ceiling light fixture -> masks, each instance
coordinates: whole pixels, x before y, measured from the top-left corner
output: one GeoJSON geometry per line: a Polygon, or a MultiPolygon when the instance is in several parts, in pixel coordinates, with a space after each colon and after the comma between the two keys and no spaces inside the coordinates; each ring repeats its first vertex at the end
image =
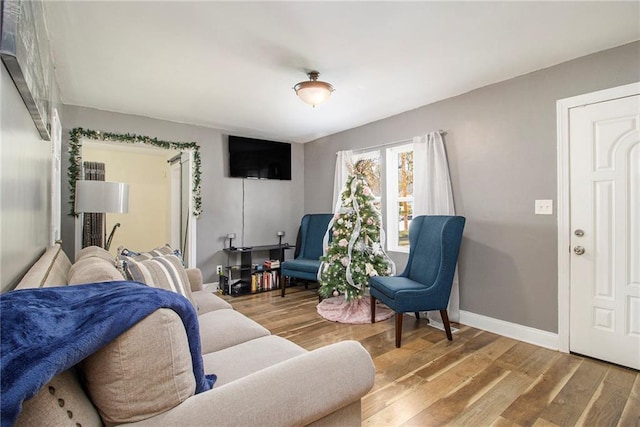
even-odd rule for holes
{"type": "Polygon", "coordinates": [[[317,105],[327,100],[331,95],[334,90],[333,86],[329,83],[317,80],[320,74],[318,71],[310,71],[308,74],[310,80],[298,83],[293,88],[302,101],[315,107],[317,105]]]}

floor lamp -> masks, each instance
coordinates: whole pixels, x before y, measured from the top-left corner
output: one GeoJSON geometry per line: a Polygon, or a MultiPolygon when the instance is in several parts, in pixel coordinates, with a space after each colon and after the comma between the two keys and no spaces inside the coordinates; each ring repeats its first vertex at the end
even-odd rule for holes
{"type": "MultiPolygon", "coordinates": [[[[128,213],[129,185],[126,183],[88,180],[80,180],[76,182],[75,211],[79,213],[128,213]]],[[[108,251],[116,229],[121,225],[118,223],[114,226],[108,239],[106,235],[106,214],[103,221],[104,243],[104,248],[108,251]]]]}

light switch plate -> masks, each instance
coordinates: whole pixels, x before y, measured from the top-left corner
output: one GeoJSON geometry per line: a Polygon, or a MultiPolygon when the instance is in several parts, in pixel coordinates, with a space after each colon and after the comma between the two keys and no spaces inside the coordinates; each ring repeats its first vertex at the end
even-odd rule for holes
{"type": "Polygon", "coordinates": [[[535,200],[535,214],[540,215],[552,215],[553,213],[553,200],[535,200]]]}

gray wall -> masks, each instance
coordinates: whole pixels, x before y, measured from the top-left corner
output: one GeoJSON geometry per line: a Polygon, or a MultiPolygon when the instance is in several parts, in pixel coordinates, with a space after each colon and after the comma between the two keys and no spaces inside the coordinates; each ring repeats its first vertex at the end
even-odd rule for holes
{"type": "MultiPolygon", "coordinates": [[[[557,302],[556,149],[556,101],[563,98],[640,81],[640,43],[636,42],[565,63],[493,85],[305,144],[305,211],[330,210],[335,156],[337,150],[361,148],[403,139],[440,129],[446,130],[445,143],[448,155],[457,213],[468,218],[460,258],[460,309],[466,311],[551,332],[557,332],[557,302]],[[534,215],[534,199],[554,199],[554,216],[534,215]]],[[[407,261],[403,254],[391,254],[401,270],[407,261]]]]}
{"type": "MultiPolygon", "coordinates": [[[[224,236],[230,232],[235,232],[239,238],[233,244],[251,246],[277,243],[276,231],[283,230],[287,233],[285,239],[294,242],[303,209],[304,174],[301,166],[304,162],[304,150],[300,144],[292,144],[292,181],[260,180],[244,180],[237,178],[228,178],[227,132],[220,130],[136,116],[73,106],[64,106],[63,153],[67,151],[70,129],[77,127],[122,133],[133,133],[176,142],[195,142],[200,145],[202,164],[202,194],[203,212],[197,223],[197,263],[207,282],[217,281],[214,267],[226,264],[226,258],[222,252],[225,243],[224,236]],[[244,184],[244,240],[242,239],[243,217],[243,180],[244,184]]],[[[62,191],[63,209],[62,234],[65,252],[74,259],[74,218],[69,216],[68,185],[65,180],[62,191]]],[[[68,156],[63,155],[63,173],[68,169],[68,156]]],[[[119,229],[118,233],[126,234],[126,230],[119,229]]]]}
{"type": "Polygon", "coordinates": [[[5,291],[14,287],[22,276],[48,246],[50,229],[51,142],[42,140],[26,107],[10,76],[4,66],[0,65],[1,106],[0,111],[0,233],[0,291],[5,291]]]}

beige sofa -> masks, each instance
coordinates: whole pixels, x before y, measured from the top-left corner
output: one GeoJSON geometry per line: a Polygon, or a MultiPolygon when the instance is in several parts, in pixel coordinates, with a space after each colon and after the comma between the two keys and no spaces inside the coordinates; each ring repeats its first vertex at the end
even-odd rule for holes
{"type": "MultiPolygon", "coordinates": [[[[160,425],[201,426],[290,426],[313,425],[361,426],[361,399],[373,386],[375,371],[370,355],[357,341],[347,341],[327,346],[310,352],[287,340],[273,335],[260,325],[237,312],[225,301],[210,292],[202,290],[202,278],[197,269],[189,272],[192,296],[198,307],[198,318],[205,373],[217,374],[217,381],[211,390],[193,395],[193,373],[188,369],[178,369],[187,346],[184,328],[177,315],[169,309],[159,309],[110,344],[75,367],[56,376],[34,397],[26,401],[16,425],[61,425],[90,426],[124,424],[156,426],[160,425]],[[110,378],[124,370],[126,378],[110,378]],[[125,370],[121,367],[125,363],[137,368],[125,370]]],[[[122,278],[121,273],[109,262],[77,260],[74,268],[59,246],[49,248],[24,277],[16,289],[68,285],[71,276],[76,284],[122,278]]],[[[192,360],[186,357],[189,367],[192,360]]]]}

